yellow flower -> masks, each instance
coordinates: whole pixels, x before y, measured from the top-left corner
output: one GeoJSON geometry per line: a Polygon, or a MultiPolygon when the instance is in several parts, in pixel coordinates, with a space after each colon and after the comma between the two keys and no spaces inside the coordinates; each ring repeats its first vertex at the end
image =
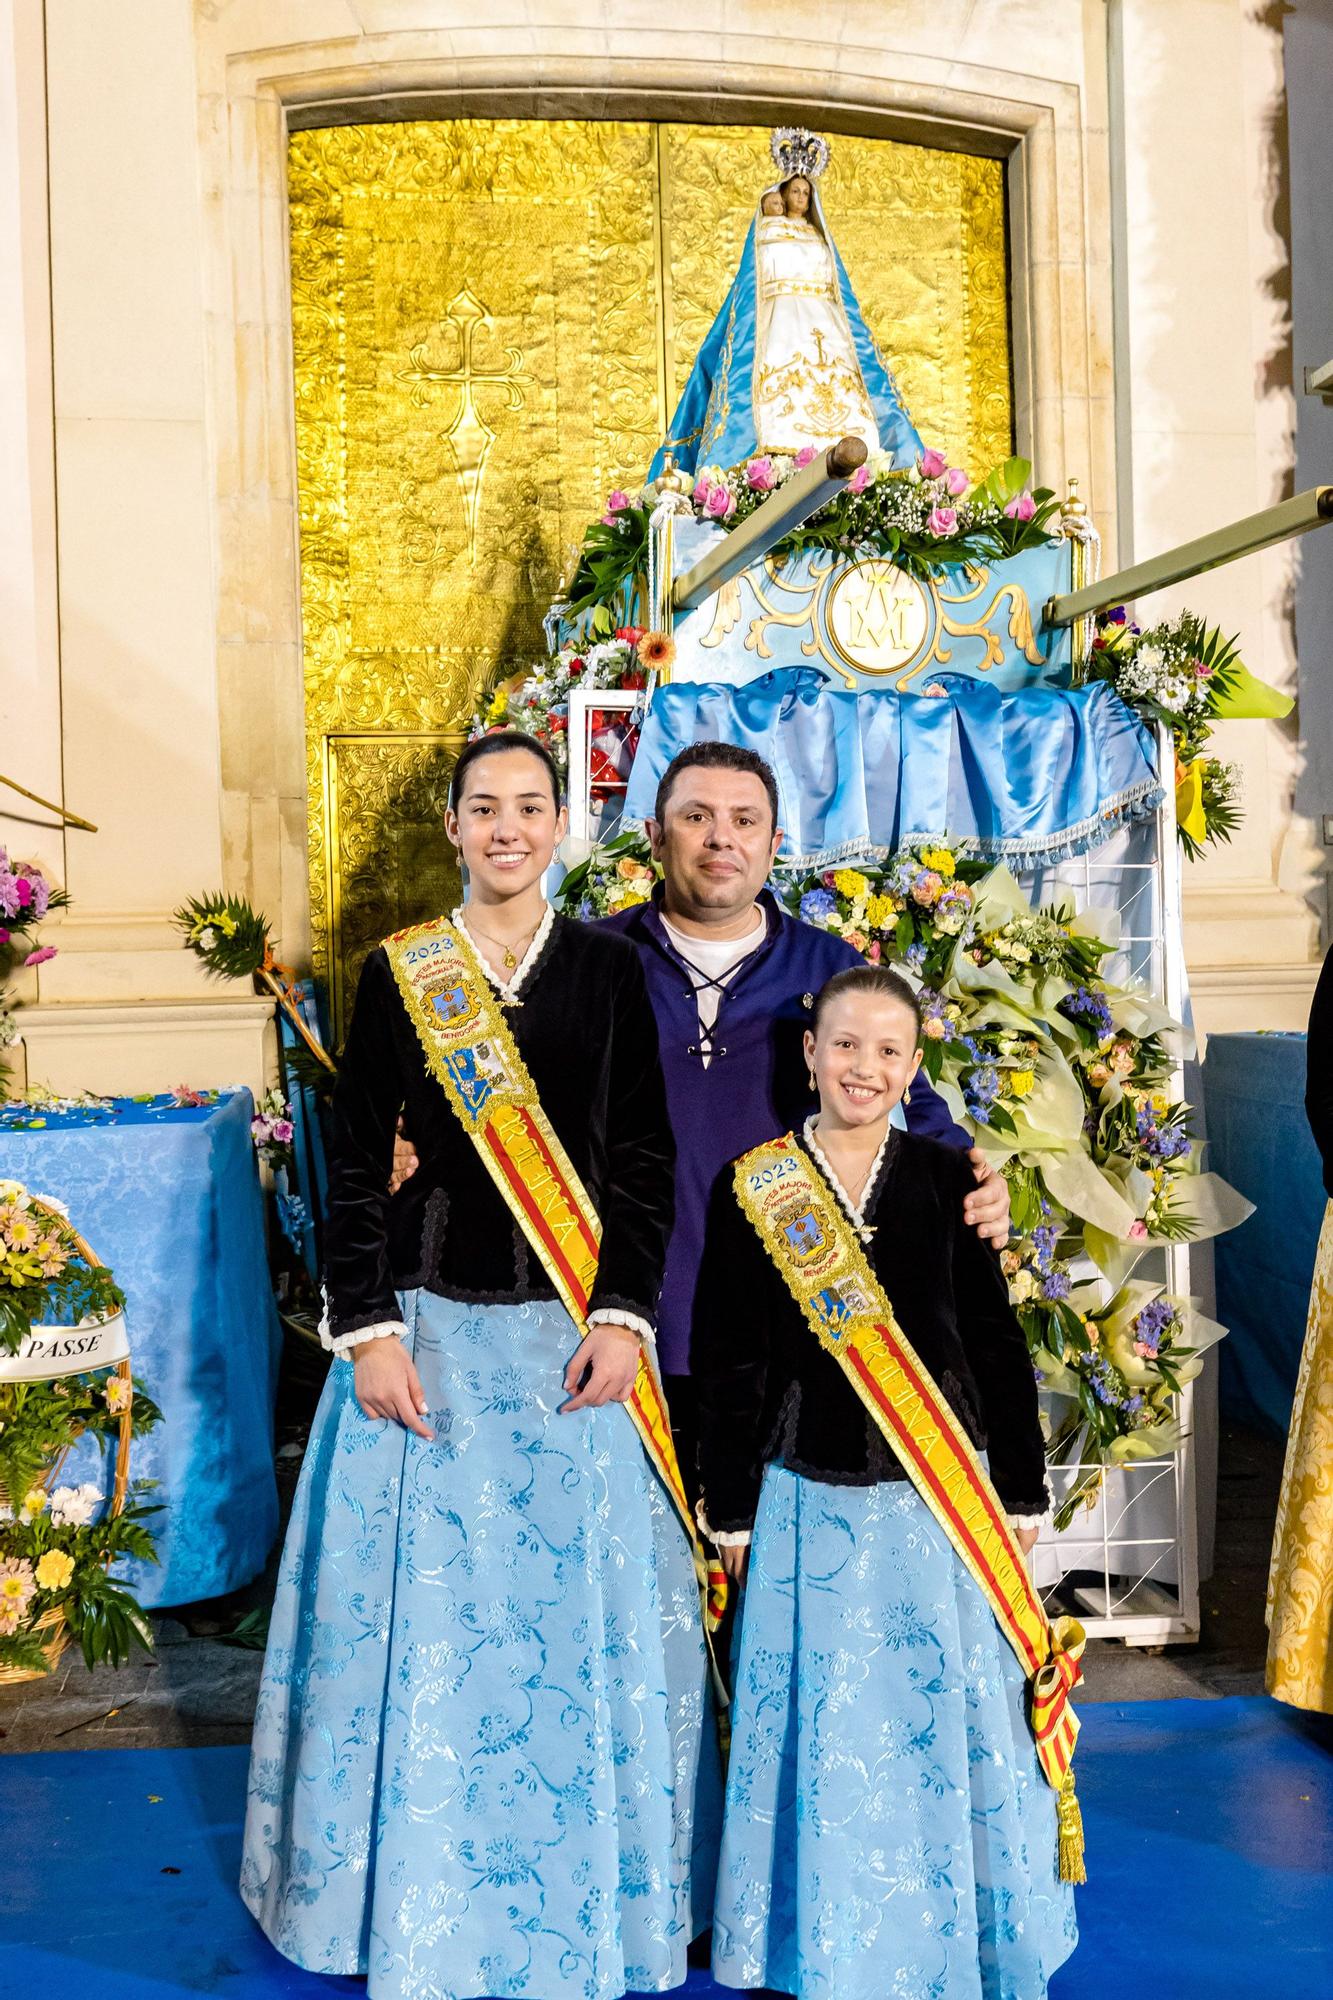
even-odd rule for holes
{"type": "Polygon", "coordinates": [[[936,872],[946,878],[952,878],[957,870],[954,854],[946,848],[924,850],[921,854],[920,859],[923,868],[936,872]]]}
{"type": "Polygon", "coordinates": [[[47,1505],[47,1494],[41,1487],[35,1487],[26,1494],[22,1503],[25,1514],[32,1518],[43,1512],[47,1505]]]}
{"type": "Polygon", "coordinates": [[[880,930],[890,928],[894,923],[897,912],[892,899],[884,895],[871,895],[868,899],[865,912],[865,919],[873,929],[880,930]]]}
{"type": "Polygon", "coordinates": [[[1036,1079],[1034,1070],[1029,1069],[1010,1071],[1008,1078],[1009,1093],[1016,1098],[1026,1097],[1034,1088],[1036,1079]]]}
{"type": "Polygon", "coordinates": [[[613,915],[638,906],[648,900],[648,894],[641,889],[627,888],[608,902],[608,914],[613,915]]]}
{"type": "Polygon", "coordinates": [[[58,1591],[64,1589],[73,1577],[75,1565],[72,1558],[63,1550],[51,1549],[37,1563],[35,1572],[37,1584],[45,1590],[58,1591]]]}
{"type": "Polygon", "coordinates": [[[218,913],[214,921],[216,925],[223,933],[225,937],[230,938],[235,935],[237,927],[236,920],[226,912],[218,913]]]}
{"type": "Polygon", "coordinates": [[[509,697],[506,687],[499,687],[493,693],[486,714],[486,720],[489,725],[503,720],[507,712],[509,697]]]}
{"type": "Polygon", "coordinates": [[[858,871],[843,869],[835,872],[834,883],[838,892],[850,898],[870,895],[870,884],[866,877],[858,871]]]}

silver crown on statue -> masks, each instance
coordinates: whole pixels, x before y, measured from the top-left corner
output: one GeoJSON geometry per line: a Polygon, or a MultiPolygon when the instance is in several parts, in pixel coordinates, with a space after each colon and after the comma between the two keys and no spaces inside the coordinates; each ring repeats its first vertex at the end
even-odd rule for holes
{"type": "Polygon", "coordinates": [[[773,131],[770,144],[772,157],[783,182],[799,174],[812,182],[820,177],[829,163],[830,149],[827,140],[803,127],[781,127],[773,131]]]}

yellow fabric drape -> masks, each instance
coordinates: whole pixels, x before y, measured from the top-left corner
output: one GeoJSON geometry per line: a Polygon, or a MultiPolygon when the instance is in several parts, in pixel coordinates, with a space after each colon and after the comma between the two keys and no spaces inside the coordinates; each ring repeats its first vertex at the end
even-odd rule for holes
{"type": "Polygon", "coordinates": [[[1269,1645],[1266,1686],[1277,1699],[1304,1709],[1333,1713],[1333,1205],[1328,1204],[1317,1250],[1302,1360],[1294,1402],[1275,1535],[1268,1596],[1269,1645]]]}

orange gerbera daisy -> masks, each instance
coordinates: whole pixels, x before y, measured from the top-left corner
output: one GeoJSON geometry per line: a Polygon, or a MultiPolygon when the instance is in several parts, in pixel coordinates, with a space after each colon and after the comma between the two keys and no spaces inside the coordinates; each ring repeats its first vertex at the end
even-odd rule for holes
{"type": "Polygon", "coordinates": [[[667,633],[660,631],[648,631],[638,640],[636,650],[641,664],[650,672],[661,672],[673,665],[676,655],[675,642],[667,633]]]}

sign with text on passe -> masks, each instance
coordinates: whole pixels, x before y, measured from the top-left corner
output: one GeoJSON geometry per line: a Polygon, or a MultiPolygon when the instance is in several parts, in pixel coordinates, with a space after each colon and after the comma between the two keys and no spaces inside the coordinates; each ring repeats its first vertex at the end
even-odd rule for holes
{"type": "Polygon", "coordinates": [[[13,1353],[0,1353],[0,1382],[26,1382],[45,1381],[115,1366],[129,1357],[129,1346],[123,1313],[118,1312],[106,1318],[71,1327],[59,1325],[35,1326],[13,1353]]]}

